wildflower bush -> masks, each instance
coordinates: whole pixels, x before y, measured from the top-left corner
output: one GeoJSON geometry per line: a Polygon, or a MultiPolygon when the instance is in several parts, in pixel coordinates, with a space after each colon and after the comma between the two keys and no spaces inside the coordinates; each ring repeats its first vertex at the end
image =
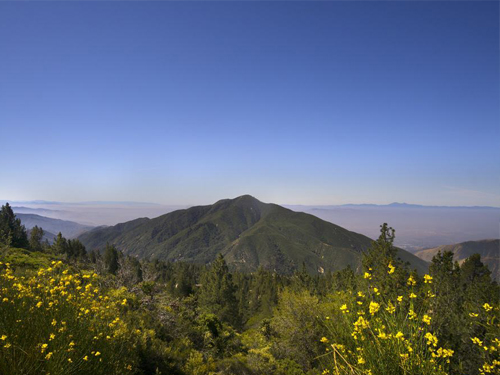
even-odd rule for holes
{"type": "Polygon", "coordinates": [[[114,374],[131,372],[135,364],[133,352],[137,337],[119,317],[121,310],[127,309],[127,299],[117,300],[101,293],[98,284],[99,278],[96,274],[71,272],[61,261],[53,261],[50,267],[40,269],[31,276],[17,276],[11,268],[9,263],[0,263],[0,374],[114,374]]]}
{"type": "MultiPolygon", "coordinates": [[[[321,356],[324,366],[323,374],[374,374],[405,374],[420,375],[460,374],[464,373],[487,374],[491,373],[500,374],[500,332],[498,303],[487,303],[479,299],[464,301],[459,291],[462,286],[457,282],[452,293],[446,293],[441,285],[436,285],[436,280],[442,280],[439,267],[430,268],[432,272],[421,277],[415,274],[409,274],[405,266],[397,261],[392,246],[394,233],[391,228],[383,227],[381,236],[367,256],[366,268],[360,290],[340,292],[330,298],[336,303],[332,316],[326,318],[326,335],[319,340],[325,345],[325,354],[321,356]],[[463,327],[457,332],[451,332],[436,313],[444,301],[453,309],[449,315],[449,320],[456,319],[463,327]]],[[[447,275],[456,266],[452,265],[444,269],[447,275]]]]}
{"type": "MultiPolygon", "coordinates": [[[[366,292],[348,293],[344,295],[343,303],[339,304],[333,318],[327,326],[328,334],[320,340],[327,345],[328,357],[332,363],[327,363],[327,368],[335,374],[445,374],[446,370],[454,351],[443,345],[430,329],[433,313],[427,309],[428,302],[433,296],[429,289],[424,293],[416,294],[413,287],[417,281],[410,275],[408,292],[393,299],[388,298],[375,286],[368,286],[366,292]],[[419,298],[427,299],[417,303],[419,298]]],[[[432,282],[432,278],[426,274],[427,282],[432,282]]],[[[387,269],[391,270],[392,264],[387,269]]]]}

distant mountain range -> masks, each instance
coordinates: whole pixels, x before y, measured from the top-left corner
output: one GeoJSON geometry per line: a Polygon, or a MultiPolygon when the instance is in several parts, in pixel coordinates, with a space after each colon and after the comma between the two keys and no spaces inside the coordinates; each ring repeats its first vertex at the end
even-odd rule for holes
{"type": "Polygon", "coordinates": [[[285,206],[294,210],[312,214],[322,219],[336,224],[353,231],[364,234],[372,238],[377,238],[379,224],[385,222],[396,229],[395,245],[411,252],[449,244],[480,240],[487,238],[499,238],[500,208],[473,206],[426,206],[402,203],[393,203],[388,205],[376,205],[372,204],[332,206],[285,206]]]}
{"type": "Polygon", "coordinates": [[[492,240],[469,241],[452,245],[445,245],[434,248],[422,250],[414,254],[428,262],[430,262],[435,255],[440,251],[442,253],[446,251],[450,251],[454,253],[454,260],[458,261],[461,264],[466,259],[477,252],[481,257],[482,262],[487,265],[492,273],[492,277],[499,281],[500,281],[500,240],[496,239],[490,239],[492,240]]]}
{"type": "Polygon", "coordinates": [[[4,200],[0,200],[0,204],[4,204],[8,202],[12,205],[22,204],[29,205],[90,205],[128,205],[132,206],[139,205],[158,205],[160,204],[148,202],[123,201],[93,201],[71,202],[48,201],[42,200],[20,201],[4,200]]]}
{"type": "Polygon", "coordinates": [[[500,207],[486,206],[447,206],[425,205],[412,204],[406,203],[394,202],[389,204],[372,204],[368,203],[362,204],[353,204],[331,205],[319,205],[315,206],[305,205],[282,205],[285,207],[303,208],[314,209],[326,209],[344,207],[362,207],[367,208],[371,207],[378,208],[423,208],[434,209],[438,208],[445,209],[488,209],[499,210],[500,207]]]}
{"type": "MultiPolygon", "coordinates": [[[[371,239],[363,235],[350,231],[306,213],[296,212],[275,204],[265,204],[247,194],[238,198],[221,200],[212,205],[193,207],[168,213],[154,219],[142,218],[105,228],[97,228],[78,236],[88,249],[103,249],[108,242],[128,254],[142,258],[208,263],[215,259],[217,254],[222,253],[232,269],[246,271],[256,271],[260,266],[287,275],[305,264],[309,272],[316,273],[339,270],[349,266],[356,270],[360,269],[362,253],[368,249],[371,244],[371,239]]],[[[404,250],[399,250],[399,256],[405,261],[410,262],[411,267],[423,272],[427,269],[427,263],[404,250]]]]}
{"type": "Polygon", "coordinates": [[[50,242],[56,233],[61,232],[63,236],[69,239],[71,238],[75,238],[87,231],[93,229],[94,227],[81,224],[75,222],[50,218],[34,214],[25,214],[16,212],[16,217],[20,219],[23,225],[29,230],[36,226],[43,228],[46,233],[46,237],[50,242]]]}

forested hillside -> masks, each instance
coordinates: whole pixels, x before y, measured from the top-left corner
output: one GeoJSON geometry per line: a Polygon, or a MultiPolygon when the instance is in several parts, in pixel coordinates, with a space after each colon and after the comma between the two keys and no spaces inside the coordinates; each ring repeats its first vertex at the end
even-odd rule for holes
{"type": "MultiPolygon", "coordinates": [[[[361,270],[362,253],[370,247],[371,241],[368,237],[352,232],[308,214],[293,211],[274,204],[263,203],[251,196],[247,195],[232,199],[226,199],[209,206],[199,206],[172,212],[154,219],[139,219],[111,227],[97,229],[84,234],[78,238],[87,248],[101,250],[109,243],[114,245],[124,253],[146,259],[157,259],[169,261],[182,261],[204,264],[212,262],[221,253],[232,270],[253,272],[262,267],[267,270],[289,275],[301,268],[303,264],[311,274],[338,271],[348,266],[357,271],[361,270]]],[[[399,250],[398,256],[422,273],[427,271],[427,263],[405,251],[399,250]]]]}

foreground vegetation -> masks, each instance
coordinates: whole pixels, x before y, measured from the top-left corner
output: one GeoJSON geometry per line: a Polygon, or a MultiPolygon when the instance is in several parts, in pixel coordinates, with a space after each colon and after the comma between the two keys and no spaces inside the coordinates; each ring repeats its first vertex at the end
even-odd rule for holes
{"type": "Polygon", "coordinates": [[[0,373],[5,374],[275,374],[339,374],[500,374],[499,288],[478,256],[472,256],[460,266],[453,262],[452,253],[436,254],[426,275],[419,275],[398,259],[393,244],[395,232],[384,224],[379,238],[363,258],[363,274],[357,275],[350,269],[313,277],[304,269],[286,277],[261,269],[252,274],[231,273],[221,255],[208,267],[182,263],[145,262],[122,255],[113,246],[107,246],[103,254],[88,251],[76,240],[67,240],[59,235],[54,244],[41,243],[43,234],[39,228],[28,236],[7,205],[0,213],[0,373]]]}

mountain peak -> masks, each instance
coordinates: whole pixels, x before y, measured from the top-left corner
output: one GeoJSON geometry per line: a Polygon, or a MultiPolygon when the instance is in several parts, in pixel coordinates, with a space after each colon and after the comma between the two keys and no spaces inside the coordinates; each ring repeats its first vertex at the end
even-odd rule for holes
{"type": "MultiPolygon", "coordinates": [[[[121,250],[131,255],[152,259],[156,258],[173,262],[182,261],[198,263],[210,263],[219,254],[223,254],[230,268],[241,271],[254,272],[260,267],[283,274],[289,274],[300,268],[303,262],[311,273],[334,271],[350,266],[354,269],[359,269],[361,262],[361,254],[371,246],[371,241],[368,237],[352,232],[308,214],[292,211],[278,205],[263,203],[251,195],[243,195],[232,199],[225,199],[208,206],[198,206],[172,212],[147,221],[130,222],[117,226],[92,231],[78,237],[90,249],[102,249],[108,241],[121,250]]],[[[425,262],[401,250],[400,256],[421,270],[426,267],[425,262]]]]}
{"type": "Polygon", "coordinates": [[[237,197],[232,200],[235,201],[242,201],[251,202],[255,203],[255,202],[259,203],[263,203],[256,198],[248,194],[246,194],[237,197]]]}

